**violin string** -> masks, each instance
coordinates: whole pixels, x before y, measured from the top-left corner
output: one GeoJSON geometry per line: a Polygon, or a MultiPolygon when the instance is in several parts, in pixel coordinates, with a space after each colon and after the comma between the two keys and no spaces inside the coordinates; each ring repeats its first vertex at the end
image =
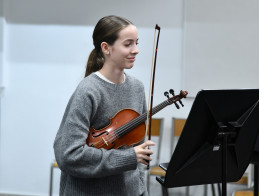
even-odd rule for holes
{"type": "MultiPolygon", "coordinates": [[[[145,113],[140,116],[132,120],[121,127],[120,127],[116,130],[118,131],[114,130],[118,133],[113,134],[109,134],[105,139],[105,140],[106,141],[100,140],[94,144],[97,148],[100,144],[100,147],[105,146],[105,141],[107,142],[107,141],[111,142],[115,141],[118,137],[117,136],[121,137],[122,136],[129,132],[128,130],[131,130],[139,125],[144,121],[146,113],[145,113]]],[[[157,113],[159,111],[165,107],[169,104],[167,100],[166,101],[155,107],[154,110],[153,114],[157,113]]]]}
{"type": "MultiPolygon", "coordinates": [[[[143,115],[142,118],[138,119],[136,119],[136,123],[134,120],[131,121],[127,124],[124,125],[129,125],[122,128],[126,128],[126,130],[127,132],[127,129],[132,128],[134,128],[134,126],[138,126],[145,118],[144,116],[146,115],[143,115]]],[[[164,104],[159,105],[156,107],[155,107],[152,115],[153,115],[159,111],[166,106],[168,105],[166,104],[167,105],[163,105],[166,103],[162,103],[164,104]]],[[[125,134],[125,129],[123,129],[121,133],[124,134],[125,134]]]]}
{"type": "MultiPolygon", "coordinates": [[[[133,128],[135,127],[133,126],[137,126],[141,123],[142,123],[145,118],[146,114],[145,112],[144,114],[139,117],[141,118],[136,118],[131,121],[120,128],[122,128],[122,130],[118,133],[121,133],[122,135],[126,134],[124,133],[127,132],[128,129],[133,128]]],[[[154,108],[154,110],[153,114],[157,113],[157,112],[163,108],[163,106],[162,105],[158,105],[158,106],[154,108]]]]}
{"type": "MultiPolygon", "coordinates": [[[[127,130],[131,130],[139,125],[144,121],[146,113],[145,113],[125,124],[121,127],[118,128],[117,131],[115,130],[118,136],[120,137],[124,135],[128,132],[130,132],[127,130]]],[[[105,145],[105,141],[114,142],[113,141],[118,138],[117,137],[115,134],[109,134],[109,136],[104,140],[106,141],[101,140],[95,143],[95,146],[100,145],[100,144],[105,145]],[[109,137],[111,138],[108,139],[108,137],[109,137]]],[[[152,115],[153,115],[168,105],[168,101],[166,100],[154,108],[154,111],[152,115]]]]}
{"type": "MultiPolygon", "coordinates": [[[[115,130],[114,129],[114,133],[117,129],[117,135],[120,137],[124,135],[129,131],[127,130],[131,130],[139,125],[144,121],[146,114],[147,113],[145,113],[141,115],[127,123],[115,130]]],[[[95,143],[95,147],[96,147],[101,144],[103,144],[100,147],[103,145],[105,145],[105,141],[113,142],[113,141],[117,139],[116,135],[114,134],[110,134],[107,136],[111,138],[108,139],[107,137],[104,142],[102,139],[95,143]]],[[[166,100],[154,108],[154,112],[152,112],[152,116],[153,115],[168,105],[168,100],[166,100]]]]}
{"type": "MultiPolygon", "coordinates": [[[[100,140],[98,142],[94,143],[96,147],[101,144],[103,144],[100,147],[106,144],[105,143],[106,140],[107,141],[112,142],[116,140],[117,138],[122,136],[129,132],[129,130],[131,130],[139,125],[144,121],[146,114],[147,113],[145,113],[141,115],[127,123],[118,128],[119,129],[114,130],[115,134],[109,134],[105,139],[105,141],[100,140]],[[109,139],[107,138],[110,137],[109,139]]],[[[170,104],[168,100],[167,100],[163,102],[155,107],[154,106],[154,111],[152,112],[152,116],[153,115],[165,107],[170,104]]]]}
{"type": "MultiPolygon", "coordinates": [[[[118,136],[120,137],[124,135],[123,133],[126,132],[125,129],[129,129],[129,127],[130,127],[134,124],[139,124],[137,123],[143,121],[143,115],[146,115],[144,114],[134,119],[121,127],[120,127],[114,131],[114,132],[116,131],[118,136]]],[[[110,139],[106,138],[106,141],[113,142],[113,140],[115,140],[117,138],[115,134],[109,134],[109,136],[107,136],[111,138],[108,138],[110,139]]],[[[101,140],[95,144],[99,145],[101,143],[105,145],[104,141],[101,140]]]]}
{"type": "MultiPolygon", "coordinates": [[[[140,116],[134,119],[117,129],[117,131],[116,131],[119,136],[123,136],[124,134],[128,132],[128,130],[134,128],[134,126],[137,126],[143,122],[145,118],[146,113],[145,113],[140,116]]],[[[162,109],[159,109],[165,107],[161,105],[158,105],[158,106],[154,108],[154,110],[153,114],[160,110],[162,109]]]]}

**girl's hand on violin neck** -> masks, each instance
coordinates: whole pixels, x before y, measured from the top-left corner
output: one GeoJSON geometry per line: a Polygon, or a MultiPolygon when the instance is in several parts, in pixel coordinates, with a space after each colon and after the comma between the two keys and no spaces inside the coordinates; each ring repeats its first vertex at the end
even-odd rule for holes
{"type": "Polygon", "coordinates": [[[153,146],[155,145],[155,143],[149,140],[150,141],[147,141],[140,145],[134,147],[134,149],[136,153],[137,157],[137,161],[138,163],[142,163],[146,165],[150,165],[149,164],[148,162],[152,160],[152,159],[149,155],[153,154],[153,151],[150,149],[146,149],[146,147],[153,146]]]}

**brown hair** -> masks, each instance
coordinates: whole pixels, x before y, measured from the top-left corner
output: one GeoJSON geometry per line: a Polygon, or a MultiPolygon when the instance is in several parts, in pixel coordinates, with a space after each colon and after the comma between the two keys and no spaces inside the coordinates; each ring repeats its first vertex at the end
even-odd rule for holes
{"type": "Polygon", "coordinates": [[[132,24],[130,21],[124,18],[117,16],[112,15],[101,18],[96,25],[92,35],[94,47],[95,47],[90,54],[87,62],[85,76],[86,77],[92,73],[97,71],[101,69],[104,63],[104,57],[102,52],[101,45],[102,42],[106,42],[110,45],[113,45],[116,40],[117,40],[119,31],[131,24],[132,24]]]}

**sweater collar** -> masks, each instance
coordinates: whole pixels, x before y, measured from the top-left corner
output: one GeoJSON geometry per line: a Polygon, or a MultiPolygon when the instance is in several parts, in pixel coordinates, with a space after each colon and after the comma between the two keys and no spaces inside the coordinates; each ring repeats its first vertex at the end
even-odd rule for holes
{"type": "MultiPolygon", "coordinates": [[[[100,71],[97,71],[93,73],[95,74],[102,79],[107,82],[112,83],[110,84],[115,84],[115,83],[111,81],[103,75],[102,75],[100,71]]],[[[126,76],[124,72],[124,79],[122,83],[124,83],[126,79],[126,76]]]]}
{"type": "Polygon", "coordinates": [[[96,75],[98,74],[93,73],[89,76],[96,78],[98,80],[105,86],[113,89],[122,88],[125,86],[127,86],[127,85],[129,81],[129,75],[125,73],[125,81],[123,83],[117,84],[109,82],[103,79],[98,76],[96,75]]]}

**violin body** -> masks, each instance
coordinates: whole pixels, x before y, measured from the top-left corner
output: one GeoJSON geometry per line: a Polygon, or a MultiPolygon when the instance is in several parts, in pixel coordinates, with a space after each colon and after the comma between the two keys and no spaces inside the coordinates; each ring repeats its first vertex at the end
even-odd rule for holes
{"type": "Polygon", "coordinates": [[[128,131],[130,123],[133,120],[140,116],[135,110],[129,109],[126,109],[119,111],[115,116],[110,119],[110,124],[107,126],[99,130],[95,130],[92,126],[89,131],[88,137],[86,140],[86,144],[91,147],[108,149],[117,149],[123,146],[128,146],[128,147],[132,145],[137,144],[143,140],[145,135],[145,122],[143,122],[134,128],[129,131],[128,131]]]}
{"type": "MultiPolygon", "coordinates": [[[[123,146],[128,146],[134,145],[140,143],[144,139],[146,132],[146,127],[145,123],[148,113],[146,112],[140,115],[135,110],[131,109],[124,109],[115,114],[113,118],[110,119],[110,124],[107,126],[99,130],[95,130],[92,126],[89,131],[88,137],[86,140],[86,144],[91,147],[109,149],[115,149],[119,148],[123,146]]],[[[184,99],[188,93],[187,91],[180,91],[180,94],[169,98],[163,102],[153,108],[151,113],[148,114],[152,116],[167,106],[177,102],[178,101],[183,105],[180,101],[183,97],[184,99]]],[[[150,123],[149,126],[150,128],[150,123]]]]}

